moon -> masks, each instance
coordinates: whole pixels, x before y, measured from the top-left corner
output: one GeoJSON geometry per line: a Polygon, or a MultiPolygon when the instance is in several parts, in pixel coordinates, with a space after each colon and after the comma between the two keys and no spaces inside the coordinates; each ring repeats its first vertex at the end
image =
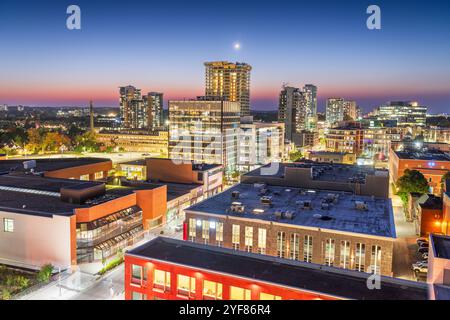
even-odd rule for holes
{"type": "Polygon", "coordinates": [[[241,46],[242,45],[238,42],[235,42],[233,46],[235,50],[240,50],[241,46]]]}

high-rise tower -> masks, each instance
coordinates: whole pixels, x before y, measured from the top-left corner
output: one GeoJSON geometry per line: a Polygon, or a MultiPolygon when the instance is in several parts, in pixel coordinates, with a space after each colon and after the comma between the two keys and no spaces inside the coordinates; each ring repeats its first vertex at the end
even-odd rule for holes
{"type": "Polygon", "coordinates": [[[234,63],[223,61],[219,61],[215,62],[207,62],[204,64],[206,68],[205,79],[205,97],[219,97],[225,101],[238,102],[240,103],[241,116],[250,115],[250,72],[252,68],[251,66],[245,63],[234,63]]]}

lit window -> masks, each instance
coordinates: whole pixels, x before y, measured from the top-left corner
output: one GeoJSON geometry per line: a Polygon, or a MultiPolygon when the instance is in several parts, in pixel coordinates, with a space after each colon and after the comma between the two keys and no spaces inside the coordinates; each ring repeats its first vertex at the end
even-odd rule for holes
{"type": "Polygon", "coordinates": [[[238,287],[230,286],[230,300],[251,300],[251,290],[238,287]]]}
{"type": "Polygon", "coordinates": [[[103,171],[99,171],[101,172],[96,172],[95,175],[95,180],[103,179],[104,175],[103,176],[103,171]]]}
{"type": "Polygon", "coordinates": [[[369,272],[377,274],[380,274],[381,260],[381,248],[382,247],[374,245],[376,246],[372,246],[371,259],[371,263],[369,272]]]}
{"type": "Polygon", "coordinates": [[[221,247],[223,243],[223,223],[221,222],[217,222],[216,225],[216,240],[217,246],[221,247]]]}
{"type": "Polygon", "coordinates": [[[177,291],[178,295],[186,296],[187,297],[191,297],[195,295],[196,282],[195,278],[183,275],[178,275],[177,278],[177,291]]]}
{"type": "Polygon", "coordinates": [[[260,300],[282,300],[281,297],[281,296],[274,295],[261,292],[260,295],[260,300]]]}
{"type": "Polygon", "coordinates": [[[334,239],[328,239],[326,240],[325,251],[325,265],[329,266],[333,266],[334,265],[335,249],[335,243],[334,239]]]}
{"type": "Polygon", "coordinates": [[[238,225],[232,225],[232,241],[233,249],[237,250],[239,249],[240,239],[240,226],[238,225]]]}
{"type": "Polygon", "coordinates": [[[289,258],[293,260],[299,260],[299,252],[300,240],[299,234],[293,233],[295,234],[291,234],[290,243],[290,254],[289,258]]]}
{"type": "Polygon", "coordinates": [[[355,270],[362,272],[364,272],[365,268],[365,244],[359,243],[356,244],[355,263],[355,270]]]}
{"type": "Polygon", "coordinates": [[[342,242],[341,240],[340,251],[340,267],[346,269],[348,269],[350,266],[350,242],[348,241],[343,240],[342,242]]]}
{"type": "Polygon", "coordinates": [[[81,175],[80,178],[80,180],[88,181],[89,179],[89,174],[84,174],[86,175],[81,175]]]}
{"type": "Polygon", "coordinates": [[[191,241],[195,241],[196,235],[196,219],[190,218],[189,221],[189,238],[191,241]]]}
{"type": "Polygon", "coordinates": [[[312,237],[313,236],[307,235],[304,238],[304,243],[303,247],[304,253],[304,261],[309,263],[312,262],[313,241],[312,237]]]}
{"type": "Polygon", "coordinates": [[[161,270],[155,269],[154,274],[154,280],[153,287],[156,289],[163,290],[161,291],[166,291],[170,290],[171,280],[171,276],[170,272],[163,271],[161,270]]]}
{"type": "Polygon", "coordinates": [[[209,240],[209,233],[210,229],[209,222],[210,221],[204,220],[202,222],[202,237],[204,241],[205,244],[208,244],[209,240]]]}
{"type": "Polygon", "coordinates": [[[132,300],[146,300],[147,298],[148,297],[144,294],[137,292],[132,292],[132,300]]]}
{"type": "Polygon", "coordinates": [[[206,299],[214,299],[218,300],[222,299],[222,284],[220,283],[215,282],[211,281],[205,280],[203,282],[203,298],[206,299]]]}
{"type": "Polygon", "coordinates": [[[258,253],[263,254],[267,253],[266,252],[266,229],[260,228],[258,230],[258,253]]]}
{"type": "Polygon", "coordinates": [[[13,219],[5,218],[3,219],[4,231],[5,232],[14,232],[14,221],[13,219]]]}
{"type": "Polygon", "coordinates": [[[285,232],[279,231],[277,237],[277,257],[284,258],[285,258],[286,241],[286,237],[285,232]]]}
{"type": "Polygon", "coordinates": [[[246,226],[245,229],[245,243],[246,251],[248,252],[252,252],[253,240],[253,227],[250,227],[246,226]]]}

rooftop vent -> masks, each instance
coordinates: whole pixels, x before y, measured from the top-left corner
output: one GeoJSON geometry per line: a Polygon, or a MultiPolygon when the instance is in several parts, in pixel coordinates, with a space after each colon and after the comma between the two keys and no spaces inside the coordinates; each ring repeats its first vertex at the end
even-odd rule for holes
{"type": "Polygon", "coordinates": [[[284,218],[291,220],[295,217],[295,212],[291,211],[286,211],[284,214],[284,218]]]}
{"type": "Polygon", "coordinates": [[[322,210],[329,210],[330,206],[330,204],[325,202],[322,202],[321,207],[322,210]]]}
{"type": "Polygon", "coordinates": [[[283,215],[283,212],[280,210],[276,210],[275,212],[275,216],[276,218],[280,218],[281,219],[283,215]]]}
{"type": "Polygon", "coordinates": [[[305,200],[300,202],[300,207],[305,210],[311,210],[312,208],[312,202],[309,200],[305,200]]]}
{"type": "Polygon", "coordinates": [[[36,160],[28,160],[30,161],[25,161],[23,162],[23,166],[25,170],[30,170],[36,168],[36,160]]]}
{"type": "Polygon", "coordinates": [[[260,198],[261,204],[268,206],[272,206],[272,197],[268,196],[264,196],[260,198]]]}
{"type": "Polygon", "coordinates": [[[313,217],[317,219],[321,219],[322,217],[322,215],[320,214],[314,214],[313,217]]]}
{"type": "Polygon", "coordinates": [[[239,199],[239,195],[240,195],[239,191],[233,191],[231,194],[232,199],[239,199]]]}
{"type": "Polygon", "coordinates": [[[366,202],[362,201],[355,201],[355,208],[358,210],[363,211],[367,211],[368,209],[368,204],[366,202]]]}
{"type": "Polygon", "coordinates": [[[231,208],[231,212],[243,213],[245,210],[245,206],[240,202],[233,202],[231,205],[230,210],[231,208]]]}

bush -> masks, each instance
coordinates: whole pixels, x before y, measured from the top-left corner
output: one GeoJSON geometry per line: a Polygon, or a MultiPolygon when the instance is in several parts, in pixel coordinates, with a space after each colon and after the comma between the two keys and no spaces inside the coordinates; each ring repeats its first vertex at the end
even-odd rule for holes
{"type": "Polygon", "coordinates": [[[5,300],[10,300],[11,298],[11,294],[9,290],[7,289],[3,289],[2,292],[2,299],[5,300]]]}
{"type": "Polygon", "coordinates": [[[113,269],[118,266],[124,261],[123,256],[120,256],[111,261],[103,268],[98,272],[99,275],[103,275],[104,274],[108,271],[113,269]]]}
{"type": "Polygon", "coordinates": [[[51,264],[47,264],[43,266],[42,266],[37,276],[38,281],[43,282],[47,282],[49,281],[52,274],[52,272],[54,268],[51,264]]]}

